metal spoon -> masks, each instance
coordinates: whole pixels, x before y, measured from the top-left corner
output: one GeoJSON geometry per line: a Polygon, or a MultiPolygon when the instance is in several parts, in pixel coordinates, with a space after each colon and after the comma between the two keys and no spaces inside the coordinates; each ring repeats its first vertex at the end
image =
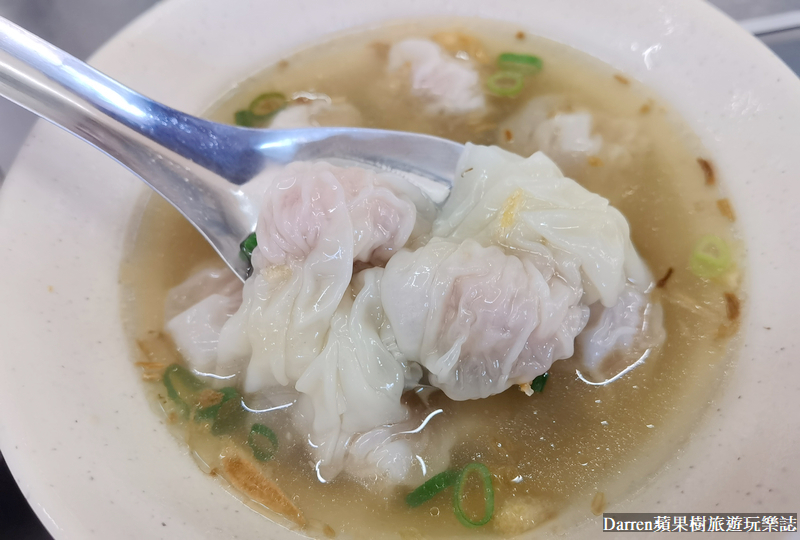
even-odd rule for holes
{"type": "Polygon", "coordinates": [[[244,281],[250,264],[239,256],[240,243],[253,229],[252,219],[243,210],[246,201],[239,188],[267,167],[302,160],[338,158],[425,177],[450,186],[463,145],[427,135],[358,128],[316,128],[283,130],[251,129],[219,124],[188,115],[142,96],[54,46],[5,19],[0,18],[0,95],[77,136],[113,158],[134,173],[180,211],[204,236],[233,271],[244,281]]]}

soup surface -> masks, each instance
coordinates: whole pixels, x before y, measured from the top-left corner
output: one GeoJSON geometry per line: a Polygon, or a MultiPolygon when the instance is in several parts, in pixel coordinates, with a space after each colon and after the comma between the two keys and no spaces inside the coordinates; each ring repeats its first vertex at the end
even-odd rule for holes
{"type": "MultiPolygon", "coordinates": [[[[451,490],[413,509],[404,502],[409,489],[400,487],[377,494],[342,476],[330,482],[320,482],[302,441],[294,435],[281,406],[269,410],[247,402],[245,425],[268,424],[280,441],[270,461],[247,461],[285,495],[283,518],[266,508],[271,502],[253,496],[238,478],[227,478],[246,503],[282,524],[313,536],[353,538],[446,538],[470,536],[511,536],[532,529],[561,528],[602,512],[605,505],[617,503],[645,483],[688,437],[694,424],[721,380],[739,317],[739,272],[735,263],[715,279],[699,278],[689,264],[698,240],[713,234],[739,253],[733,230],[734,214],[713,178],[713,165],[696,138],[652,91],[583,53],[525,33],[513,26],[485,21],[465,20],[402,24],[346,35],[295,53],[239,85],[208,112],[210,119],[229,123],[260,94],[277,92],[296,104],[322,98],[354,105],[360,113],[359,126],[423,132],[525,153],[515,129],[531,100],[545,96],[551,112],[587,111],[594,117],[593,132],[603,135],[604,150],[594,155],[551,156],[570,178],[608,199],[629,221],[633,242],[658,282],[652,298],[663,306],[666,341],[633,369],[605,385],[578,377],[575,359],[555,362],[544,390],[529,396],[515,387],[487,399],[456,402],[437,392],[405,396],[433,413],[424,429],[452,431],[451,467],[480,461],[491,471],[495,506],[493,518],[487,525],[468,530],[454,516],[451,490]],[[384,77],[389,46],[408,37],[431,38],[454,56],[475,64],[484,86],[497,69],[495,60],[506,51],[541,58],[541,70],[524,78],[524,88],[513,97],[486,90],[486,114],[436,114],[419,107],[408,86],[384,77]]],[[[190,449],[205,473],[230,477],[223,461],[232,444],[247,453],[249,431],[242,426],[214,434],[207,423],[184,419],[163,384],[164,367],[183,360],[164,332],[164,304],[168,291],[199,269],[221,263],[198,233],[161,199],[150,197],[135,228],[121,275],[126,301],[122,310],[154,405],[190,449]]],[[[483,504],[476,487],[467,482],[466,508],[479,516],[483,504]]],[[[335,115],[319,123],[337,123],[335,115]]]]}

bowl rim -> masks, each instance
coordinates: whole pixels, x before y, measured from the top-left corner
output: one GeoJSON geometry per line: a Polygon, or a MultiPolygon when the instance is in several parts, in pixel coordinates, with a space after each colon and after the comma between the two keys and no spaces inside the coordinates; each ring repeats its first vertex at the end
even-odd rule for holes
{"type": "MultiPolygon", "coordinates": [[[[724,389],[682,451],[634,497],[617,503],[627,511],[715,511],[738,511],[755,499],[770,512],[797,510],[800,472],[787,464],[800,454],[800,419],[773,413],[799,404],[800,367],[791,361],[800,340],[791,323],[790,300],[800,297],[800,284],[792,282],[791,270],[800,260],[800,242],[792,235],[800,221],[790,205],[800,189],[792,180],[800,171],[800,155],[792,150],[791,141],[800,139],[800,80],[767,48],[710,5],[649,0],[607,0],[601,4],[590,0],[509,0],[488,4],[474,0],[413,0],[394,4],[355,0],[338,6],[314,0],[277,5],[250,0],[171,0],[156,5],[111,39],[89,62],[154,99],[190,112],[201,111],[258,67],[322,35],[390,19],[457,14],[513,21],[525,30],[583,50],[657,90],[692,127],[715,160],[726,195],[734,201],[747,251],[748,299],[741,354],[724,389]],[[254,18],[265,23],[260,33],[241,32],[254,18]],[[291,29],[286,21],[304,21],[291,29]]],[[[131,175],[106,158],[48,124],[38,122],[0,190],[0,251],[27,263],[0,267],[1,410],[0,441],[6,460],[37,515],[55,538],[130,537],[202,538],[220,530],[245,537],[264,527],[277,538],[293,537],[243,508],[220,484],[206,478],[150,412],[119,321],[120,290],[116,284],[123,242],[143,188],[131,175]]],[[[586,526],[574,534],[589,537],[597,530],[586,526]]]]}

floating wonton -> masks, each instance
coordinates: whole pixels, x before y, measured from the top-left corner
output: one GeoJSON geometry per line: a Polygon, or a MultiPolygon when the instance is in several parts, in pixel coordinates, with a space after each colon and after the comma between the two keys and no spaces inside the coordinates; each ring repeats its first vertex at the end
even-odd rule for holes
{"type": "Polygon", "coordinates": [[[213,371],[216,363],[219,337],[223,325],[236,311],[241,303],[242,282],[227,268],[215,267],[198,271],[168,293],[165,303],[165,312],[166,328],[172,337],[177,349],[193,369],[203,372],[213,371]]]}
{"type": "Polygon", "coordinates": [[[410,70],[411,93],[425,100],[427,112],[434,114],[461,114],[485,108],[485,100],[478,73],[469,62],[451,57],[435,42],[425,39],[406,39],[393,45],[389,51],[387,71],[393,73],[405,68],[410,70]]]}
{"type": "Polygon", "coordinates": [[[290,102],[287,107],[276,114],[268,126],[271,129],[284,129],[314,127],[362,127],[364,122],[360,111],[353,104],[339,100],[334,101],[328,95],[313,93],[303,93],[300,98],[290,102]]]}
{"type": "Polygon", "coordinates": [[[575,102],[566,95],[547,94],[531,98],[517,113],[509,117],[498,126],[498,140],[504,140],[506,148],[519,155],[529,156],[537,152],[543,152],[551,159],[568,175],[579,174],[585,166],[614,165],[615,171],[630,164],[636,155],[643,155],[649,144],[645,136],[641,133],[637,123],[629,119],[614,117],[592,110],[575,102]]]}
{"type": "Polygon", "coordinates": [[[576,339],[576,348],[580,353],[582,366],[590,378],[598,382],[611,378],[644,356],[648,350],[661,345],[667,337],[663,325],[663,311],[660,304],[650,302],[648,297],[628,282],[623,290],[617,303],[612,307],[605,307],[598,303],[591,306],[590,317],[586,327],[576,339]],[[608,363],[612,364],[612,373],[603,367],[608,363]]]}

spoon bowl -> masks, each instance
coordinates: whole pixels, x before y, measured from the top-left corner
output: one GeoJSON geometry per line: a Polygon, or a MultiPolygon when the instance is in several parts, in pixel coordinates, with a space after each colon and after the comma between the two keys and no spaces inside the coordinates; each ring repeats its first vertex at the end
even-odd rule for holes
{"type": "Polygon", "coordinates": [[[277,130],[244,128],[212,122],[183,113],[139,94],[47,42],[5,19],[0,18],[0,95],[75,135],[105,153],[130,170],[168,201],[194,225],[241,280],[246,280],[250,262],[240,256],[240,243],[255,229],[252,213],[246,211],[249,202],[240,187],[268,168],[292,162],[334,158],[428,179],[448,186],[452,183],[457,161],[463,149],[461,144],[428,135],[361,128],[312,128],[277,130]]]}

